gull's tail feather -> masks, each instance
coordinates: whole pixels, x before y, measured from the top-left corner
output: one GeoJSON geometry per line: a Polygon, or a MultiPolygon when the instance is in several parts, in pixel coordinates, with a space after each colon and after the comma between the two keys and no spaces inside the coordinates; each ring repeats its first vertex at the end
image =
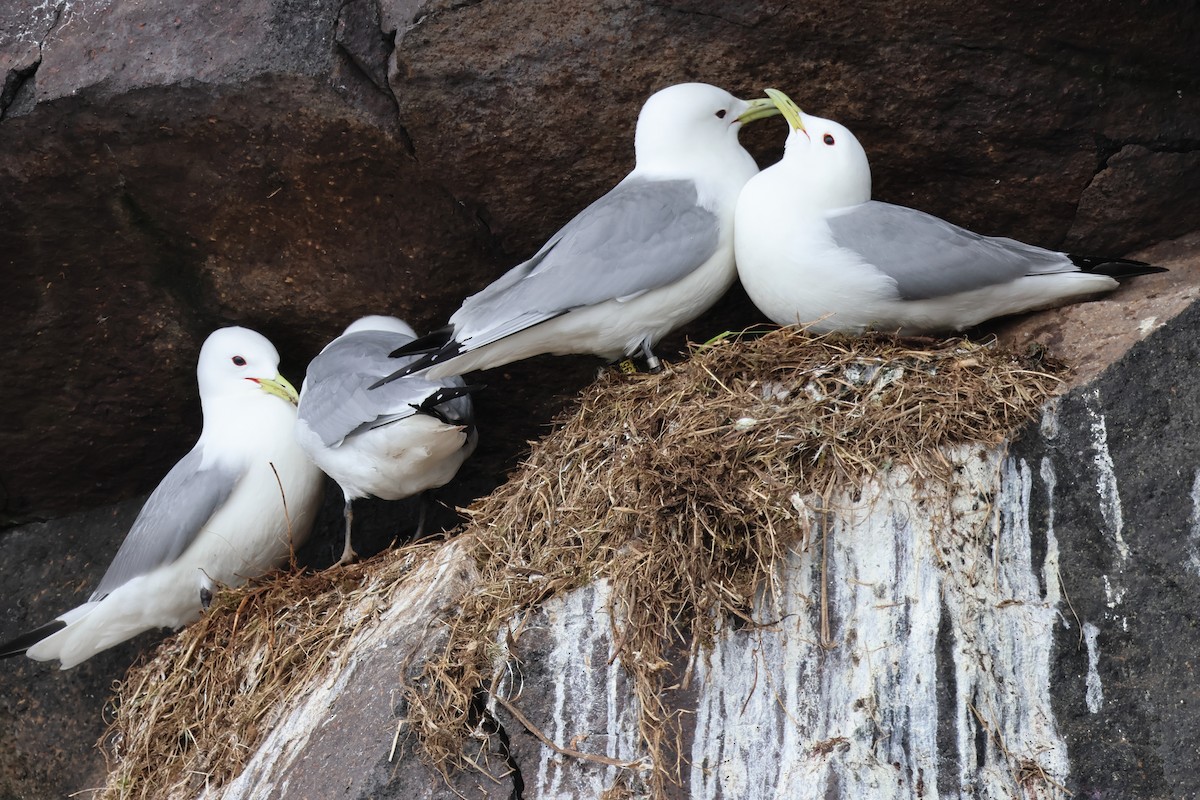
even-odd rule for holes
{"type": "Polygon", "coordinates": [[[435,413],[436,407],[459,397],[481,391],[486,388],[486,384],[474,384],[472,385],[443,387],[432,393],[419,404],[413,406],[419,413],[435,413]]]}
{"type": "Polygon", "coordinates": [[[458,398],[484,389],[486,385],[480,384],[444,387],[432,393],[419,404],[413,404],[413,408],[418,412],[431,416],[448,425],[464,425],[468,427],[473,426],[473,414],[470,405],[457,409],[439,409],[438,407],[458,398]]]}
{"type": "MultiPolygon", "coordinates": [[[[428,353],[414,360],[368,387],[374,389],[391,382],[418,372],[427,368],[455,357],[463,351],[462,345],[455,341],[451,340],[436,351],[428,353]]],[[[397,350],[392,353],[393,358],[401,351],[397,350]]]]}
{"type": "Polygon", "coordinates": [[[1105,257],[1068,254],[1069,259],[1083,272],[1108,276],[1117,280],[1143,275],[1169,271],[1166,268],[1135,260],[1105,257]]]}
{"type": "Polygon", "coordinates": [[[67,623],[59,618],[38,628],[22,634],[0,645],[0,659],[25,654],[27,650],[50,636],[66,627],[67,623]]]}
{"type": "Polygon", "coordinates": [[[431,332],[401,346],[390,353],[390,357],[395,358],[414,355],[432,353],[441,349],[452,341],[455,329],[452,325],[431,332]]]}

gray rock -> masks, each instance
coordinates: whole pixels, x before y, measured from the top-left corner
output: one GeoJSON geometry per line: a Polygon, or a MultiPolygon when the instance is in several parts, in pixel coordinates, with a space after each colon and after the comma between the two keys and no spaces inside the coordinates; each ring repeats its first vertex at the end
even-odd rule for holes
{"type": "MultiPolygon", "coordinates": [[[[914,205],[987,233],[1115,253],[1194,230],[1200,79],[1193,65],[1200,24],[1191,3],[1050,5],[869,4],[856,9],[771,2],[460,3],[454,0],[298,4],[281,0],[237,0],[210,5],[106,0],[97,3],[9,4],[0,13],[0,355],[6,367],[0,386],[0,519],[12,522],[58,517],[145,494],[187,448],[198,430],[193,371],[199,344],[213,327],[236,322],[259,329],[277,343],[293,381],[323,344],[360,313],[387,311],[425,328],[440,325],[461,299],[522,258],[631,166],[632,115],[650,91],[679,80],[706,80],[748,95],[778,85],[813,110],[853,126],[873,157],[877,197],[914,205]]],[[[98,661],[65,675],[23,662],[4,663],[0,678],[11,713],[0,714],[0,736],[19,742],[8,775],[24,774],[18,796],[58,796],[95,783],[101,698],[138,649],[132,644],[103,668],[98,661]]],[[[543,358],[483,375],[492,390],[479,404],[483,442],[450,500],[461,503],[490,489],[595,368],[592,360],[543,358]]],[[[1183,303],[1187,278],[1139,281],[1111,303],[1035,316],[1012,334],[1078,350],[1081,369],[1098,373],[1127,347],[1113,332],[1165,324],[1159,304],[1183,303]]],[[[72,522],[62,518],[50,527],[0,531],[5,563],[38,564],[31,587],[68,576],[85,596],[95,579],[53,559],[67,551],[72,522]]],[[[689,331],[700,340],[760,319],[739,292],[689,331]]],[[[69,607],[45,594],[45,605],[4,606],[3,636],[69,607]]],[[[781,129],[769,122],[742,135],[763,164],[778,157],[781,129]]],[[[89,567],[98,577],[125,530],[116,524],[95,539],[89,567]]],[[[385,545],[395,524],[388,510],[374,535],[385,545]]],[[[1097,624],[1102,679],[1110,633],[1097,624]]]]}
{"type": "MultiPolygon", "coordinates": [[[[440,325],[460,300],[513,264],[629,169],[633,115],[649,92],[673,81],[703,79],[749,95],[777,84],[810,108],[854,126],[873,156],[878,197],[909,203],[981,230],[1056,245],[1120,250],[1192,229],[1196,177],[1188,159],[1200,137],[1200,95],[1191,58],[1197,23],[1186,2],[1157,7],[1154,15],[1103,2],[1079,7],[981,7],[966,15],[956,6],[875,4],[858,12],[767,2],[739,4],[676,0],[661,4],[370,2],[302,4],[249,0],[207,6],[111,1],[9,9],[0,19],[0,176],[0,289],[8,302],[0,326],[6,372],[0,442],[15,457],[0,469],[7,518],[28,520],[147,492],[195,430],[179,423],[193,394],[188,370],[209,329],[233,321],[259,328],[278,343],[291,376],[350,319],[365,312],[394,311],[424,329],[440,325]],[[1115,155],[1127,147],[1145,147],[1160,157],[1129,162],[1115,155]],[[147,455],[141,445],[149,430],[175,443],[147,455]],[[1119,188],[1154,186],[1144,201],[1119,188]],[[43,381],[45,364],[58,365],[58,380],[43,381]]],[[[551,400],[534,414],[497,412],[490,436],[500,449],[479,456],[494,474],[587,374],[592,361],[559,359],[548,382],[542,365],[511,367],[502,374],[543,384],[535,396],[551,400]]],[[[758,318],[743,298],[691,329],[696,339],[758,318]]],[[[763,162],[777,158],[782,136],[770,122],[744,134],[763,162]]]]}
{"type": "MultiPolygon", "coordinates": [[[[1184,797],[1200,793],[1199,748],[1192,735],[1193,654],[1200,645],[1191,599],[1200,579],[1197,443],[1200,386],[1188,377],[1200,307],[1193,304],[1089,383],[1076,386],[1004,448],[951,451],[959,470],[951,483],[919,485],[897,467],[854,496],[841,498],[828,536],[792,556],[771,597],[754,610],[763,628],[724,625],[713,646],[698,652],[692,685],[668,700],[685,724],[681,797],[911,798],[936,796],[1007,797],[1184,797]],[[819,599],[822,581],[829,587],[830,639],[823,643],[819,599]]],[[[563,755],[564,748],[631,763],[640,760],[634,701],[621,663],[608,663],[613,643],[604,583],[549,601],[539,612],[514,623],[516,647],[497,661],[496,691],[520,709],[520,718],[493,701],[493,712],[504,727],[525,797],[591,798],[620,785],[642,797],[641,772],[563,755]]],[[[328,744],[300,745],[310,736],[345,747],[342,735],[359,727],[344,719],[331,735],[322,715],[373,686],[369,679],[333,671],[258,749],[246,781],[213,797],[250,797],[248,786],[274,786],[280,797],[302,797],[307,789],[279,789],[290,772],[269,767],[282,751],[292,763],[321,762],[328,744]]],[[[443,796],[444,786],[415,787],[400,776],[386,785],[348,791],[347,796],[443,796]]],[[[434,582],[415,579],[399,603],[417,602],[434,582]]],[[[365,636],[398,642],[399,617],[365,636]]],[[[420,774],[423,767],[409,757],[394,764],[394,775],[420,774]]],[[[350,659],[371,658],[370,644],[353,646],[350,659]]],[[[676,679],[688,668],[686,651],[671,666],[676,679]]],[[[441,553],[447,564],[461,563],[453,544],[441,553]]],[[[378,757],[386,743],[357,738],[378,757]]],[[[386,730],[387,716],[367,728],[386,730]]]]}
{"type": "MultiPolygon", "coordinates": [[[[163,634],[150,632],[107,651],[66,672],[22,657],[0,661],[0,790],[0,798],[57,798],[79,789],[104,785],[107,764],[101,751],[93,747],[106,727],[113,685],[138,658],[157,644],[163,634]]],[[[0,605],[0,642],[50,621],[56,615],[87,600],[140,507],[139,499],[108,508],[85,512],[49,522],[26,525],[0,536],[0,562],[5,565],[3,601],[0,605]]]]}

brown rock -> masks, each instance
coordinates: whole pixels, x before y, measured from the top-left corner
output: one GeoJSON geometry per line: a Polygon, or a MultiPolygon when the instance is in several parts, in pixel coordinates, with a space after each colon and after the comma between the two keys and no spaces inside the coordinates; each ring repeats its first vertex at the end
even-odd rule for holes
{"type": "Polygon", "coordinates": [[[1073,250],[1091,249],[1096,252],[1118,253],[1163,240],[1162,231],[1179,231],[1181,220],[1200,220],[1200,156],[1200,152],[1157,152],[1140,145],[1127,145],[1114,155],[1100,172],[1096,174],[1081,196],[1076,217],[1064,246],[1073,250]]]}
{"type": "MultiPolygon", "coordinates": [[[[922,208],[978,230],[1049,245],[1096,251],[1137,247],[1194,231],[1200,107],[1194,52],[1200,25],[1192,4],[1001,4],[965,7],[933,0],[860,6],[673,0],[655,4],[422,0],[305,4],[258,0],[199,4],[111,1],[7,8],[0,15],[0,383],[0,516],[10,521],[91,508],[147,491],[193,441],[199,426],[193,368],[200,341],[217,325],[244,323],[272,337],[285,358],[284,373],[298,382],[307,359],[354,317],[366,312],[396,312],[421,329],[440,325],[460,301],[515,263],[631,167],[633,117],[650,91],[683,80],[708,80],[746,95],[777,85],[815,112],[855,128],[872,157],[877,197],[922,208]]],[[[592,359],[541,359],[492,371],[480,408],[483,444],[464,472],[461,499],[487,490],[596,366],[592,359]]],[[[121,669],[79,678],[3,664],[4,695],[47,704],[64,681],[81,680],[98,697],[121,669]]],[[[62,702],[45,713],[60,723],[63,757],[86,753],[100,725],[91,706],[80,724],[75,696],[62,691],[62,702]]],[[[738,293],[689,330],[697,340],[760,320],[738,293]]],[[[743,139],[765,164],[778,157],[783,128],[771,121],[746,131],[743,139]]],[[[38,777],[54,797],[90,782],[50,767],[38,777]]],[[[1066,316],[1053,312],[1032,318],[1038,339],[1077,341],[1056,328],[1066,316]]],[[[1161,293],[1168,277],[1131,282],[1112,302],[1161,293]]],[[[9,564],[37,557],[17,547],[9,564]]],[[[1148,307],[1135,320],[1167,316],[1148,307]]]]}
{"type": "MultiPolygon", "coordinates": [[[[4,22],[0,61],[5,77],[0,128],[0,253],[8,312],[0,323],[6,369],[0,442],[13,457],[0,472],[9,517],[53,513],[147,490],[192,436],[190,363],[210,328],[233,321],[259,327],[281,347],[291,375],[350,318],[368,311],[393,311],[426,328],[440,325],[458,302],[526,254],[632,166],[630,135],[637,108],[650,91],[681,80],[707,80],[749,95],[770,84],[785,88],[811,109],[854,126],[873,156],[878,197],[909,203],[980,230],[1056,246],[1067,232],[1086,189],[1095,195],[1118,172],[1156,188],[1153,204],[1120,204],[1121,235],[1080,226],[1071,244],[1125,246],[1188,232],[1193,216],[1160,214],[1196,195],[1191,167],[1167,182],[1153,177],[1188,162],[1200,119],[1191,54],[1198,23],[1184,3],[1152,14],[1098,2],[1087,8],[985,6],[971,10],[933,2],[874,5],[857,11],[776,3],[605,4],[400,2],[310,6],[243,0],[209,8],[114,1],[97,7],[31,11],[4,22]],[[1108,158],[1127,144],[1167,150],[1154,159],[1108,158]],[[156,430],[168,443],[147,456],[143,443],[156,430]]],[[[745,134],[764,162],[778,154],[780,129],[770,122],[745,134]]],[[[546,417],[510,430],[500,419],[488,434],[510,454],[546,417]]],[[[517,365],[507,372],[544,384],[543,376],[517,365]]],[[[747,325],[758,317],[743,304],[732,320],[747,325]]],[[[702,321],[693,334],[706,339],[714,329],[702,321]]]]}
{"type": "Polygon", "coordinates": [[[1033,347],[1043,347],[1072,366],[1070,385],[1078,387],[1091,381],[1138,342],[1144,339],[1194,303],[1200,295],[1200,232],[1132,254],[1136,258],[1167,267],[1170,272],[1138,277],[1127,281],[1114,292],[1087,302],[997,321],[985,327],[985,331],[994,332],[1006,342],[1033,347]]]}

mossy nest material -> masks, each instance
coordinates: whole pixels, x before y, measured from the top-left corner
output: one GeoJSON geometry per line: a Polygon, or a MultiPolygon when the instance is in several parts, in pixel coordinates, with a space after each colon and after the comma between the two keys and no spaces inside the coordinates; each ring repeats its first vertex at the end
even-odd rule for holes
{"type": "MultiPolygon", "coordinates": [[[[754,338],[730,338],[697,348],[690,359],[657,375],[603,375],[503,486],[470,508],[466,535],[480,574],[447,624],[445,642],[405,688],[409,728],[421,757],[443,771],[479,765],[479,692],[493,687],[495,644],[514,617],[577,587],[603,577],[611,586],[614,654],[633,678],[641,715],[640,733],[650,766],[638,779],[658,796],[681,775],[667,754],[676,752],[677,716],[660,701],[665,689],[687,680],[672,669],[672,654],[705,645],[723,614],[746,615],[783,553],[805,543],[812,497],[828,499],[900,464],[922,479],[937,479],[950,467],[939,450],[951,444],[994,444],[1033,416],[1058,387],[1060,367],[1035,353],[1019,355],[998,346],[956,339],[923,345],[882,338],[815,337],[793,328],[754,338]]],[[[117,718],[109,735],[121,752],[104,797],[159,797],[204,777],[211,787],[234,775],[289,699],[319,679],[325,659],[349,634],[343,611],[366,591],[386,595],[401,588],[413,566],[437,545],[397,550],[353,568],[275,581],[225,594],[208,615],[170,641],[153,661],[131,672],[121,687],[117,718]]]]}

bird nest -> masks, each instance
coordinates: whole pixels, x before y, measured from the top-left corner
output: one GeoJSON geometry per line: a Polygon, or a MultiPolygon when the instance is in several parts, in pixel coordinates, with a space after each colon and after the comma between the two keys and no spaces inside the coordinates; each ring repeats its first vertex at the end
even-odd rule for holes
{"type": "MultiPolygon", "coordinates": [[[[943,480],[951,467],[941,453],[949,444],[994,444],[1032,417],[1060,384],[1061,367],[1037,352],[1018,354],[998,346],[957,339],[923,345],[883,338],[847,339],[784,329],[758,337],[730,337],[695,348],[691,358],[656,375],[605,375],[587,389],[550,435],[539,441],[508,483],[473,505],[463,532],[479,572],[447,621],[446,639],[406,683],[407,728],[421,757],[445,773],[478,763],[479,696],[493,684],[495,646],[515,617],[582,585],[604,578],[611,588],[614,654],[630,674],[640,711],[640,740],[651,766],[637,780],[654,796],[680,779],[678,714],[663,705],[664,691],[687,679],[674,670],[675,655],[710,643],[717,620],[733,615],[749,621],[749,610],[787,550],[805,546],[812,504],[901,465],[918,480],[943,480]]],[[[292,698],[310,690],[355,628],[344,617],[366,597],[395,592],[440,545],[426,543],[392,551],[364,564],[309,575],[281,576],[220,595],[204,618],[167,642],[153,660],[131,671],[122,684],[108,741],[118,755],[103,798],[162,797],[220,785],[235,775],[292,698]]]]}

